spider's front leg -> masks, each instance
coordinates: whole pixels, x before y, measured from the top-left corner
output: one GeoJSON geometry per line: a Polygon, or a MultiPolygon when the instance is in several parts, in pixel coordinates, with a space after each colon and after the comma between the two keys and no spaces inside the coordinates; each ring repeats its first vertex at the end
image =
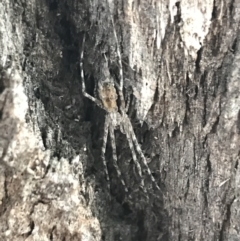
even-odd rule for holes
{"type": "Polygon", "coordinates": [[[129,145],[130,150],[131,150],[133,161],[136,166],[138,174],[141,180],[141,182],[140,186],[144,193],[146,194],[147,192],[147,190],[146,190],[143,177],[141,167],[137,159],[136,152],[135,152],[133,143],[132,139],[128,130],[129,129],[127,124],[124,121],[123,123],[124,131],[126,135],[129,145]]]}
{"type": "Polygon", "coordinates": [[[127,123],[130,136],[130,137],[132,140],[135,146],[137,151],[140,156],[145,167],[149,176],[150,176],[152,182],[158,190],[162,193],[162,191],[158,185],[156,181],[151,172],[151,171],[148,166],[147,161],[144,155],[138,142],[135,134],[130,121],[127,117],[126,119],[126,123],[127,123]]]}
{"type": "Polygon", "coordinates": [[[117,161],[116,145],[115,141],[114,130],[113,126],[110,123],[109,127],[110,139],[112,148],[113,164],[116,170],[118,177],[121,181],[122,184],[124,188],[126,193],[128,193],[128,189],[125,183],[125,182],[122,177],[121,172],[118,166],[117,161]]]}
{"type": "Polygon", "coordinates": [[[107,139],[109,130],[109,117],[107,114],[105,120],[104,125],[103,142],[101,152],[101,157],[103,162],[105,175],[107,180],[108,189],[110,192],[110,180],[108,171],[107,164],[105,157],[106,147],[107,143],[107,139]]]}

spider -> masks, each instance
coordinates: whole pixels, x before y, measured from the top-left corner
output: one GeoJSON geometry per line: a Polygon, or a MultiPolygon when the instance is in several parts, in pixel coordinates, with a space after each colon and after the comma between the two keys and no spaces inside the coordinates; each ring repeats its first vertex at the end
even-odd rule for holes
{"type": "Polygon", "coordinates": [[[101,70],[101,79],[98,80],[97,91],[97,95],[99,99],[90,95],[86,92],[84,75],[83,66],[83,61],[85,38],[85,34],[84,34],[81,53],[80,58],[80,65],[82,84],[82,91],[83,95],[92,101],[98,106],[106,111],[106,115],[105,119],[104,126],[103,142],[101,150],[101,157],[103,161],[105,175],[108,183],[108,187],[110,191],[110,183],[106,159],[105,158],[106,146],[109,134],[112,151],[112,155],[113,165],[116,170],[118,178],[120,179],[126,193],[130,193],[128,189],[125,182],[122,177],[121,172],[118,165],[118,160],[116,152],[116,145],[114,133],[114,130],[119,127],[121,132],[126,135],[129,147],[131,151],[133,161],[136,167],[139,176],[141,180],[140,187],[146,194],[147,192],[144,183],[143,174],[140,163],[138,161],[136,153],[138,154],[148,174],[151,178],[151,180],[155,187],[160,191],[161,190],[152,174],[149,168],[145,157],[138,142],[135,134],[130,120],[127,114],[127,106],[126,108],[123,92],[123,72],[121,56],[119,46],[115,29],[113,19],[112,20],[114,34],[117,44],[118,65],[120,66],[119,70],[120,80],[119,84],[114,81],[110,74],[107,62],[103,64],[103,68],[101,70]],[[119,97],[119,109],[117,103],[118,95],[119,97]]]}

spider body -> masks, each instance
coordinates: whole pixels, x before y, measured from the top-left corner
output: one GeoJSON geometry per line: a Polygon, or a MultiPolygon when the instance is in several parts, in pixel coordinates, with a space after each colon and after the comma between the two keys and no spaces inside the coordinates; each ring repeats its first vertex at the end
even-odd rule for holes
{"type": "Polygon", "coordinates": [[[112,112],[116,112],[118,111],[117,102],[117,98],[118,98],[115,87],[114,86],[111,82],[104,82],[101,86],[99,83],[98,92],[99,98],[101,99],[102,103],[102,104],[105,108],[107,112],[111,113],[112,112]]]}
{"type": "Polygon", "coordinates": [[[106,147],[107,141],[109,136],[111,146],[112,150],[112,157],[113,165],[122,184],[127,194],[129,192],[124,180],[122,177],[121,172],[118,165],[118,161],[116,149],[116,144],[115,139],[114,130],[120,127],[120,131],[125,134],[131,151],[133,161],[140,179],[140,187],[146,194],[147,192],[144,184],[144,180],[141,166],[137,157],[137,154],[143,165],[151,179],[152,182],[157,189],[161,191],[155,179],[152,175],[147,163],[147,161],[144,155],[138,142],[135,134],[130,120],[127,114],[127,112],[123,92],[123,75],[122,62],[115,29],[113,19],[112,20],[114,34],[117,44],[118,63],[120,67],[119,71],[120,79],[120,83],[116,83],[111,76],[109,70],[107,62],[103,63],[101,71],[100,78],[97,85],[97,92],[98,98],[92,96],[87,93],[85,89],[85,84],[83,66],[83,55],[84,51],[85,35],[84,35],[81,55],[80,58],[80,64],[82,84],[82,91],[83,95],[93,101],[98,106],[106,111],[104,126],[103,142],[101,152],[101,156],[103,161],[105,174],[106,178],[108,182],[108,188],[110,189],[110,183],[107,165],[105,157],[106,147]],[[118,106],[118,101],[119,103],[119,109],[118,106]]]}

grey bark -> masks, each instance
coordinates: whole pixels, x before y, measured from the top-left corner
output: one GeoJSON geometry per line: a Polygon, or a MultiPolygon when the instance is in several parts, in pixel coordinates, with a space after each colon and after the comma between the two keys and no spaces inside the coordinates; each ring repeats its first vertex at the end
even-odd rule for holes
{"type": "Polygon", "coordinates": [[[240,241],[240,199],[240,170],[239,166],[240,140],[240,70],[239,66],[240,54],[240,0],[170,1],[102,1],[52,0],[48,1],[2,0],[0,4],[0,202],[0,240],[80,240],[84,241],[103,240],[107,241],[130,240],[147,241],[184,240],[240,241]],[[84,68],[88,93],[93,94],[104,61],[108,60],[110,72],[117,82],[119,75],[116,46],[110,15],[113,14],[123,65],[125,98],[130,101],[129,115],[139,142],[152,172],[163,192],[157,192],[152,188],[150,178],[145,174],[145,184],[149,192],[149,198],[138,188],[140,182],[136,174],[126,137],[116,130],[117,148],[119,167],[133,198],[128,198],[111,162],[111,146],[107,145],[107,156],[111,190],[108,189],[100,154],[105,112],[82,96],[79,68],[79,58],[84,33],[86,37],[84,53],[84,68]]]}

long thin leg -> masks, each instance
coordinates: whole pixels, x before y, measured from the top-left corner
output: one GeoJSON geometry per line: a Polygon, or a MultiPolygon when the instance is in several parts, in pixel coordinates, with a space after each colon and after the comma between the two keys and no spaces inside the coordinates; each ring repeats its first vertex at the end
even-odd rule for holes
{"type": "Polygon", "coordinates": [[[127,99],[125,106],[125,112],[127,113],[129,110],[131,99],[130,93],[128,92],[126,92],[126,101],[127,99]]]}
{"type": "Polygon", "coordinates": [[[120,109],[122,113],[126,111],[125,103],[123,93],[123,73],[122,58],[121,56],[119,44],[116,32],[116,30],[114,22],[112,15],[112,13],[110,13],[111,17],[111,19],[113,27],[114,36],[116,41],[117,49],[118,60],[119,68],[120,80],[120,84],[115,83],[117,87],[119,93],[120,101],[120,109]]]}
{"type": "Polygon", "coordinates": [[[141,167],[137,159],[136,152],[135,152],[132,139],[129,133],[129,129],[127,124],[126,126],[124,123],[124,131],[126,135],[129,145],[130,150],[131,150],[133,161],[137,169],[138,174],[141,180],[141,182],[140,186],[144,192],[145,193],[147,193],[145,186],[143,177],[141,167]]]}
{"type": "Polygon", "coordinates": [[[122,177],[121,174],[121,172],[118,166],[117,162],[116,145],[115,141],[114,130],[113,126],[109,125],[109,129],[111,144],[112,148],[113,164],[116,170],[118,177],[121,181],[122,184],[124,188],[126,193],[128,193],[128,188],[126,186],[125,182],[122,177]]]}
{"type": "Polygon", "coordinates": [[[116,40],[117,49],[118,61],[120,69],[119,71],[120,73],[120,82],[119,87],[122,92],[123,90],[123,73],[122,60],[121,56],[120,49],[117,36],[116,31],[115,25],[112,14],[111,12],[110,16],[111,14],[111,19],[113,27],[114,36],[116,40]]]}
{"type": "Polygon", "coordinates": [[[149,176],[150,176],[152,182],[158,190],[162,193],[162,191],[158,185],[149,168],[145,157],[142,151],[140,146],[139,145],[135,134],[131,124],[129,120],[126,117],[129,127],[129,131],[132,138],[132,140],[135,146],[137,151],[140,156],[147,171],[149,176]]]}
{"type": "Polygon", "coordinates": [[[101,102],[92,96],[87,93],[86,90],[84,75],[83,66],[84,49],[85,41],[85,35],[84,33],[83,39],[82,48],[80,56],[80,69],[81,73],[82,85],[82,91],[83,95],[95,103],[100,107],[102,108],[102,106],[101,102]]]}
{"type": "Polygon", "coordinates": [[[106,116],[104,125],[103,142],[101,152],[101,157],[103,162],[104,168],[105,176],[107,180],[108,189],[110,190],[110,180],[108,171],[107,164],[105,157],[106,147],[108,134],[109,126],[109,118],[107,114],[106,116]]]}

